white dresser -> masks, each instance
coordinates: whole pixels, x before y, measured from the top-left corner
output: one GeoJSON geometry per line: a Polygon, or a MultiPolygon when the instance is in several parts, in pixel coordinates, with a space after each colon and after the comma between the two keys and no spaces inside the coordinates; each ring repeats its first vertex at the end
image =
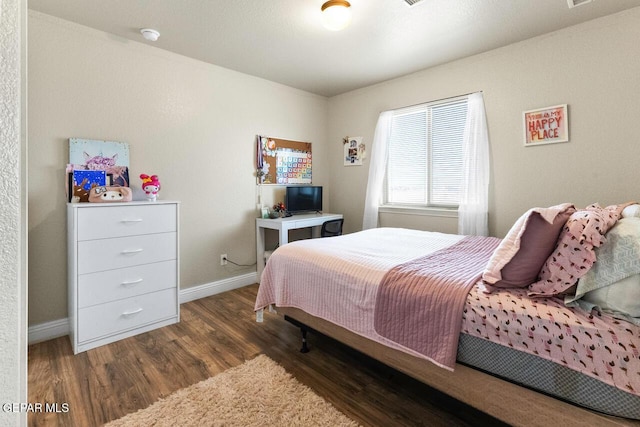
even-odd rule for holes
{"type": "Polygon", "coordinates": [[[74,354],[179,321],[179,203],[168,201],[146,202],[122,203],[82,203],[68,204],[68,310],[70,325],[70,337],[74,354]]]}

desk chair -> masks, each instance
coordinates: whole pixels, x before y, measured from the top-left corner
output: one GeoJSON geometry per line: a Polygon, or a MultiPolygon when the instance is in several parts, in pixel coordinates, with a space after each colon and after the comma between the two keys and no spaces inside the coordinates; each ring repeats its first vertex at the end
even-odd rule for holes
{"type": "Polygon", "coordinates": [[[343,219],[337,219],[335,220],[330,220],[323,223],[321,229],[321,237],[326,237],[337,236],[342,235],[343,219]]]}

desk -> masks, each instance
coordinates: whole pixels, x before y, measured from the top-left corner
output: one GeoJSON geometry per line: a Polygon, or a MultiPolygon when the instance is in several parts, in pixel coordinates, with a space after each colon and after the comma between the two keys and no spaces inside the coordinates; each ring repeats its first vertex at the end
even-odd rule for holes
{"type": "Polygon", "coordinates": [[[320,227],[325,221],[344,218],[342,214],[337,214],[325,213],[319,214],[313,213],[307,214],[295,215],[288,217],[272,219],[256,218],[256,241],[257,269],[258,279],[259,281],[265,265],[264,259],[265,229],[274,229],[279,231],[279,247],[288,243],[288,230],[313,227],[312,234],[313,237],[319,237],[320,227]]]}

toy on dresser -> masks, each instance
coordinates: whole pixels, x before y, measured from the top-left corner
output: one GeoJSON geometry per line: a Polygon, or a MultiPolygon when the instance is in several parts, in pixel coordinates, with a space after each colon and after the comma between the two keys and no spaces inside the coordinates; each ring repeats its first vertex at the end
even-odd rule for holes
{"type": "Polygon", "coordinates": [[[88,201],[94,203],[126,202],[132,201],[132,193],[131,189],[127,187],[111,186],[94,186],[89,192],[88,201]]]}
{"type": "Polygon", "coordinates": [[[147,200],[150,201],[155,202],[157,198],[157,195],[160,189],[160,183],[157,175],[152,175],[150,176],[146,174],[141,174],[140,177],[142,180],[142,190],[145,192],[147,200]]]}

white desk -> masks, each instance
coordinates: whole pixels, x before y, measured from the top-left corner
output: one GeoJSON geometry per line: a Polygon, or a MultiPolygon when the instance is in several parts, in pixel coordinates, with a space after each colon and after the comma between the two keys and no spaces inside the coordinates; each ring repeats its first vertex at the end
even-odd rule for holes
{"type": "Polygon", "coordinates": [[[319,237],[320,226],[326,221],[343,218],[343,214],[337,214],[325,213],[319,214],[313,213],[307,214],[295,215],[283,218],[270,219],[256,218],[256,239],[257,269],[258,279],[259,281],[265,265],[264,259],[265,229],[274,229],[279,231],[279,247],[288,243],[288,230],[313,227],[312,234],[313,237],[319,237]]]}

